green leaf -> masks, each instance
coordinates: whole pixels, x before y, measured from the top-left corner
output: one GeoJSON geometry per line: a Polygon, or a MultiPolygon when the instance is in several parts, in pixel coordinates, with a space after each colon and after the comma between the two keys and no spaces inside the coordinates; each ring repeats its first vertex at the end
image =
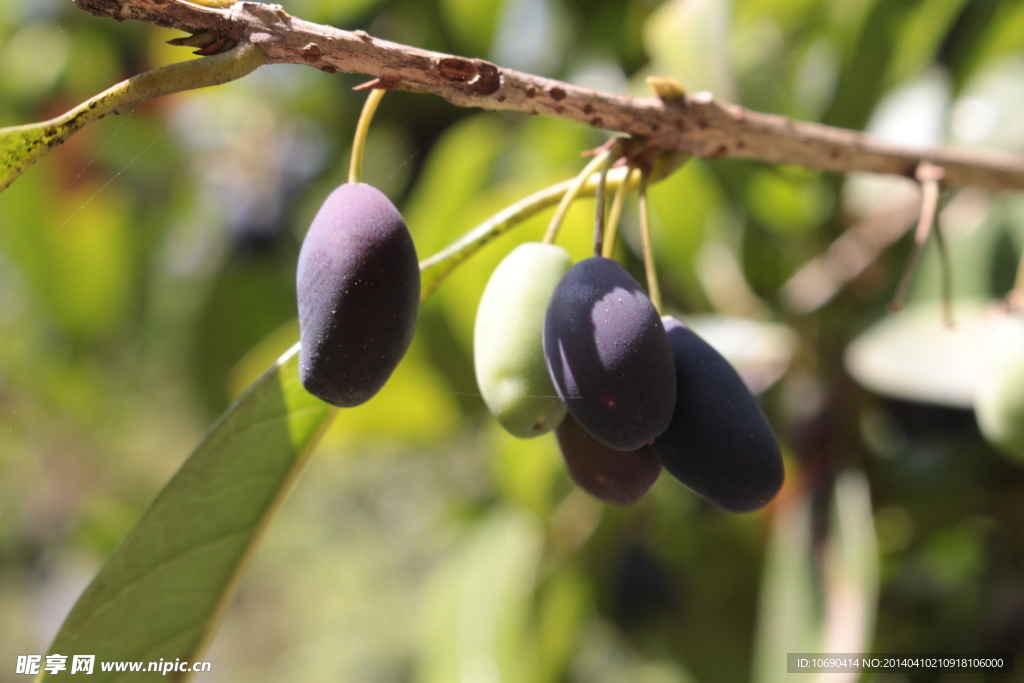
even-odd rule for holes
{"type": "Polygon", "coordinates": [[[487,56],[504,4],[503,0],[441,0],[442,15],[448,28],[464,48],[474,56],[487,56]]]}
{"type": "Polygon", "coordinates": [[[649,193],[652,216],[652,229],[659,275],[664,287],[677,289],[689,297],[699,297],[700,288],[695,269],[695,258],[704,244],[716,237],[724,221],[725,200],[722,191],[705,162],[697,160],[668,175],[664,181],[650,187],[649,193]]]}
{"type": "Polygon", "coordinates": [[[755,645],[754,683],[772,683],[792,680],[787,671],[786,653],[849,653],[870,651],[875,620],[879,581],[879,559],[869,487],[866,477],[858,471],[848,470],[838,475],[834,486],[828,533],[820,552],[814,541],[810,492],[802,491],[780,501],[775,511],[764,571],[755,645]]]}
{"type": "Polygon", "coordinates": [[[550,515],[555,504],[554,485],[565,474],[556,440],[549,437],[521,439],[514,437],[502,428],[494,419],[489,424],[488,451],[494,455],[490,459],[495,483],[503,498],[543,519],[550,515]]]}
{"type": "Polygon", "coordinates": [[[862,472],[849,469],[838,476],[835,485],[829,535],[825,545],[823,561],[823,573],[825,589],[825,622],[823,628],[822,652],[870,652],[875,620],[879,583],[879,566],[878,549],[868,481],[862,472]]]}
{"type": "Polygon", "coordinates": [[[1007,1],[1001,4],[986,27],[984,35],[967,59],[967,64],[962,70],[964,76],[968,78],[996,60],[1019,52],[1024,39],[1024,5],[1007,1]]]}
{"type": "Polygon", "coordinates": [[[466,226],[459,222],[467,200],[486,186],[494,160],[506,137],[506,128],[493,118],[485,115],[476,115],[450,127],[435,144],[403,212],[407,223],[412,231],[420,254],[431,253],[461,235],[466,226]]]}
{"type": "Polygon", "coordinates": [[[5,67],[0,76],[0,90],[13,99],[44,97],[53,87],[65,69],[71,49],[71,41],[62,35],[56,23],[34,22],[23,26],[7,39],[0,49],[0,61],[5,67]]]}
{"type": "Polygon", "coordinates": [[[536,627],[530,611],[543,538],[542,531],[528,516],[507,508],[499,508],[478,523],[449,562],[440,568],[428,597],[423,636],[414,679],[418,683],[455,683],[485,681],[515,683],[536,681],[537,656],[536,627]]]}
{"type": "Polygon", "coordinates": [[[662,4],[648,16],[644,26],[644,43],[652,59],[654,73],[675,78],[680,81],[688,92],[708,90],[728,101],[736,101],[736,92],[728,46],[732,3],[723,1],[671,0],[662,4]]]}
{"type": "MultiPolygon", "coordinates": [[[[78,600],[48,652],[60,654],[96,654],[97,664],[90,681],[132,681],[148,675],[100,672],[99,661],[198,660],[212,636],[263,531],[334,414],[334,409],[304,391],[297,376],[297,344],[227,410],[160,494],[78,600]]],[[[39,681],[71,675],[67,671],[56,675],[41,674],[39,681]]]]}
{"type": "Polygon", "coordinates": [[[754,172],[746,190],[747,207],[754,218],[781,236],[787,237],[806,234],[818,228],[829,214],[831,207],[825,184],[817,174],[795,169],[772,169],[754,172]]]}
{"type": "Polygon", "coordinates": [[[819,591],[820,584],[815,569],[810,498],[802,493],[789,499],[780,501],[774,512],[763,574],[755,640],[754,667],[752,679],[755,683],[773,683],[791,680],[786,671],[786,652],[820,652],[823,619],[819,591]]]}
{"type": "Polygon", "coordinates": [[[579,569],[569,565],[556,570],[546,581],[537,601],[536,625],[538,657],[537,681],[555,683],[562,680],[579,638],[581,629],[593,597],[591,587],[586,577],[579,569]]]}
{"type": "Polygon", "coordinates": [[[960,15],[967,0],[924,0],[909,15],[896,44],[894,54],[889,66],[888,83],[895,84],[915,77],[924,71],[933,60],[941,44],[960,15]]]}
{"type": "Polygon", "coordinates": [[[965,409],[971,409],[986,357],[979,352],[992,332],[996,317],[990,314],[988,302],[976,299],[956,299],[953,310],[956,324],[951,328],[945,325],[942,303],[936,300],[912,303],[903,311],[883,318],[848,344],[844,360],[847,371],[860,384],[872,392],[905,400],[965,409]]]}

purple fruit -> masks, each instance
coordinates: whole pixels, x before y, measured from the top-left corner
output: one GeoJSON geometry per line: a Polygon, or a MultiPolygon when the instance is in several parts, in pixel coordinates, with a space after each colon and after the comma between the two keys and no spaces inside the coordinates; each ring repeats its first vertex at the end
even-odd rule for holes
{"type": "Polygon", "coordinates": [[[571,268],[558,284],[547,308],[544,325],[544,350],[546,363],[557,393],[580,426],[602,443],[617,450],[633,451],[648,443],[666,430],[672,418],[677,388],[671,349],[662,323],[654,307],[638,283],[613,259],[593,257],[580,262],[571,268]]]}
{"type": "Polygon", "coordinates": [[[609,448],[588,434],[571,415],[565,418],[557,429],[556,435],[567,468],[573,480],[583,489],[603,502],[625,506],[637,503],[655,483],[661,471],[661,465],[649,446],[628,452],[609,448]]]}
{"type": "Polygon", "coordinates": [[[730,363],[712,347],[678,319],[666,316],[664,320],[674,359],[677,390],[674,415],[670,427],[652,444],[652,449],[666,470],[688,487],[717,507],[733,512],[744,512],[758,509],[771,500],[783,485],[784,473],[780,448],[770,425],[755,399],[730,363]]]}
{"type": "Polygon", "coordinates": [[[400,213],[382,192],[366,184],[345,184],[332,191],[316,215],[302,245],[297,266],[297,290],[301,344],[299,363],[301,381],[309,392],[334,405],[348,407],[360,405],[376,394],[386,382],[412,342],[419,306],[420,277],[415,246],[400,213]]]}

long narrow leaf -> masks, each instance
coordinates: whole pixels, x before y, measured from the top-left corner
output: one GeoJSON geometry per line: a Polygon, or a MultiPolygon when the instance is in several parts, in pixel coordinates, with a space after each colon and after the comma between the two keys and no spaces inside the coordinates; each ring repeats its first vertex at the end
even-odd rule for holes
{"type": "Polygon", "coordinates": [[[89,585],[67,618],[48,652],[68,656],[66,672],[40,675],[39,680],[70,677],[71,655],[96,655],[92,682],[150,680],[153,675],[100,671],[103,661],[194,661],[200,658],[223,613],[263,531],[334,414],[334,409],[304,391],[297,374],[297,344],[227,410],[164,489],[89,585]]]}
{"type": "MultiPolygon", "coordinates": [[[[836,480],[829,536],[825,550],[824,572],[825,588],[825,620],[823,626],[823,653],[870,652],[873,635],[879,585],[879,571],[878,548],[868,480],[861,472],[851,470],[840,474],[836,480]]],[[[829,680],[838,683],[857,680],[860,674],[846,673],[831,675],[829,680]]]]}
{"type": "Polygon", "coordinates": [[[787,652],[820,652],[823,618],[819,583],[815,566],[810,499],[806,492],[800,491],[781,503],[775,511],[762,579],[752,680],[756,683],[782,683],[793,678],[787,671],[787,652]]]}
{"type": "MultiPolygon", "coordinates": [[[[776,511],[764,569],[753,678],[754,683],[773,683],[791,680],[793,674],[787,673],[787,653],[813,653],[820,654],[869,652],[872,641],[877,604],[879,575],[878,552],[868,481],[860,471],[846,471],[836,479],[828,533],[820,562],[816,561],[812,530],[811,500],[807,491],[798,492],[776,511]]],[[[859,673],[834,673],[825,677],[830,681],[852,682],[859,679],[859,673]]]]}

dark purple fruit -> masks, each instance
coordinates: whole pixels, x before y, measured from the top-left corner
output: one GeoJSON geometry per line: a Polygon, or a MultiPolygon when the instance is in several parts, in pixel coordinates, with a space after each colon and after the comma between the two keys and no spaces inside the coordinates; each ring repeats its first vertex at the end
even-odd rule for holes
{"type": "Polygon", "coordinates": [[[784,474],[780,448],[772,429],[756,400],[728,361],[682,322],[666,315],[664,321],[674,358],[678,391],[673,419],[669,427],[652,445],[652,450],[667,470],[680,481],[714,505],[731,512],[745,512],[758,509],[771,500],[782,486],[784,474]]]}
{"type": "Polygon", "coordinates": [[[672,354],[663,325],[654,307],[638,283],[613,259],[593,257],[580,262],[571,268],[558,284],[547,308],[544,325],[544,350],[546,363],[557,393],[580,426],[605,445],[621,451],[636,450],[664,432],[672,418],[676,387],[672,354]]]}
{"type": "Polygon", "coordinates": [[[297,289],[301,343],[299,364],[301,381],[309,392],[334,405],[348,407],[360,405],[376,394],[386,382],[411,344],[419,308],[420,277],[415,246],[400,213],[382,192],[366,184],[345,184],[332,191],[316,215],[302,245],[297,266],[297,289]]]}
{"type": "Polygon", "coordinates": [[[661,465],[648,445],[634,451],[623,451],[609,448],[588,434],[571,415],[567,415],[555,432],[567,469],[578,486],[603,502],[625,506],[637,503],[655,483],[661,471],[661,465]]]}

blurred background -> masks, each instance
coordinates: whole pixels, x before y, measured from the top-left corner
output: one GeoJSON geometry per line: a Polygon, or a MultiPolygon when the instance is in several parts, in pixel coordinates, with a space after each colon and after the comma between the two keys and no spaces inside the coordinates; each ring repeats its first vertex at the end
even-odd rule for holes
{"type": "MultiPolygon", "coordinates": [[[[939,258],[926,249],[905,314],[885,314],[909,249],[920,193],[906,179],[834,175],[727,159],[693,162],[651,189],[655,244],[667,309],[690,320],[737,365],[757,392],[784,447],[788,482],[777,500],[757,514],[733,515],[712,508],[665,474],[641,505],[622,510],[600,505],[570,484],[552,436],[517,442],[488,417],[473,378],[471,341],[477,303],[490,272],[515,244],[542,236],[550,211],[514,230],[459,269],[424,307],[412,349],[382,393],[364,407],[341,413],[265,538],[208,656],[214,668],[202,681],[273,681],[673,683],[783,680],[786,652],[1024,652],[1024,469],[983,442],[970,407],[990,304],[1011,289],[1024,239],[1022,195],[965,189],[944,195],[941,225],[951,247],[959,326],[944,331],[934,301],[940,291],[939,258]]],[[[13,680],[17,654],[43,653],[79,593],[220,412],[296,338],[294,269],[301,238],[324,196],[346,179],[350,141],[363,97],[350,89],[367,78],[276,64],[230,85],[141,103],[78,133],[0,193],[0,681],[13,680]]],[[[1024,150],[1024,4],[1010,0],[283,0],[292,15],[432,50],[465,55],[595,88],[646,96],[645,75],[658,74],[758,110],[869,131],[900,144],[1024,150]]],[[[393,92],[385,97],[369,137],[365,175],[403,210],[422,259],[502,207],[580,170],[581,152],[606,140],[599,131],[557,120],[454,108],[438,98],[393,92]]],[[[0,127],[50,118],[132,74],[190,56],[164,44],[177,32],[92,17],[65,0],[0,0],[0,127]]],[[[580,201],[559,238],[577,259],[588,254],[594,202],[580,201]]],[[[635,202],[627,206],[618,257],[641,277],[635,202]]],[[[1012,680],[1007,675],[936,674],[865,677],[879,682],[1012,680]]]]}

